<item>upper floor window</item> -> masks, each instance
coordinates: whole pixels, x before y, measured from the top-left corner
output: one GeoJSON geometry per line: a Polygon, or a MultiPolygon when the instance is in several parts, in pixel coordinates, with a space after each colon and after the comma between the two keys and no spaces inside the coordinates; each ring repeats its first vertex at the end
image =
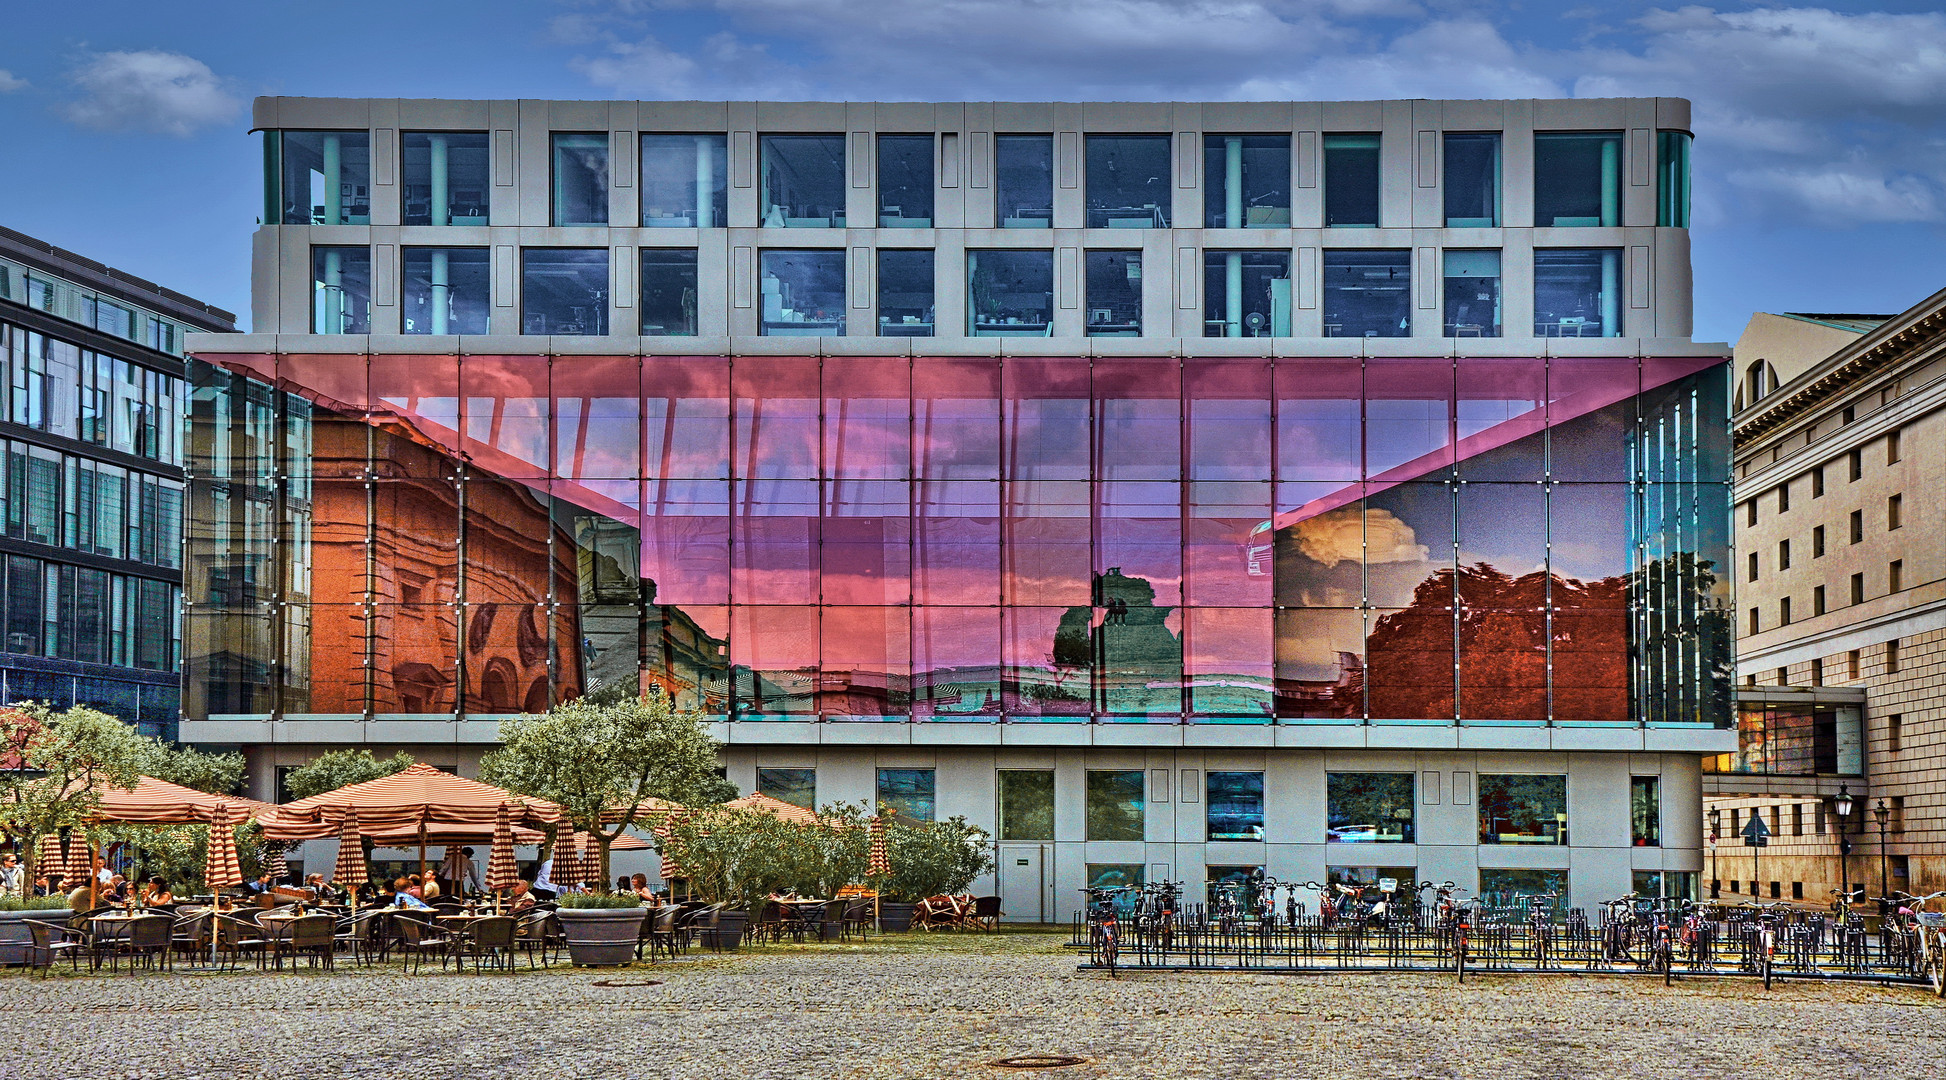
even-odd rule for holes
{"type": "Polygon", "coordinates": [[[878,222],[879,227],[932,228],[934,215],[934,135],[879,135],[877,142],[878,222]]]}
{"type": "Polygon", "coordinates": [[[846,225],[845,140],[842,135],[765,135],[760,140],[763,209],[761,223],[765,227],[840,228],[846,225]]]}
{"type": "Polygon", "coordinates": [[[1051,335],[1053,300],[1053,252],[1044,249],[1023,251],[980,250],[967,252],[968,309],[969,337],[1039,337],[1051,335]]]}
{"type": "Polygon", "coordinates": [[[1404,337],[1410,335],[1410,252],[1405,250],[1328,250],[1324,252],[1323,293],[1325,332],[1326,337],[1404,337]]]}
{"type": "Polygon", "coordinates": [[[1277,228],[1291,225],[1291,141],[1289,135],[1210,135],[1205,137],[1204,160],[1205,192],[1205,228],[1277,228]]]}
{"type": "Polygon", "coordinates": [[[934,281],[934,250],[923,249],[881,249],[878,253],[878,331],[881,336],[931,337],[935,332],[934,281]]]}
{"type": "Polygon", "coordinates": [[[532,335],[607,335],[608,329],[609,250],[602,248],[540,248],[521,251],[521,333],[532,335]]]}
{"type": "Polygon", "coordinates": [[[401,138],[402,223],[406,225],[488,225],[491,182],[489,167],[489,136],[483,132],[405,132],[401,138]]]}
{"type": "Polygon", "coordinates": [[[1287,337],[1291,335],[1292,288],[1291,259],[1289,251],[1205,251],[1205,337],[1287,337]]]}
{"type": "Polygon", "coordinates": [[[1328,227],[1377,227],[1380,223],[1380,136],[1376,134],[1330,134],[1323,137],[1325,222],[1328,227]]]}
{"type": "Polygon", "coordinates": [[[369,312],[371,304],[371,255],[369,247],[321,247],[312,248],[313,280],[313,334],[369,334],[369,312]]]}
{"type": "Polygon", "coordinates": [[[1140,336],[1142,327],[1142,278],[1141,251],[1090,251],[1086,253],[1085,278],[1085,299],[1088,315],[1085,332],[1089,336],[1140,336]]]}
{"type": "Polygon", "coordinates": [[[485,334],[488,330],[490,259],[487,248],[428,248],[410,247],[403,249],[401,332],[408,334],[485,334]]]}
{"type": "Polygon", "coordinates": [[[364,131],[271,131],[265,133],[269,203],[265,220],[297,225],[370,224],[370,135],[364,131]]]}
{"type": "Polygon", "coordinates": [[[610,184],[609,138],[606,133],[557,133],[552,134],[552,224],[557,226],[604,225],[609,221],[608,193],[610,184]]]}
{"type": "Polygon", "coordinates": [[[1496,132],[1480,133],[1446,133],[1443,138],[1443,179],[1445,225],[1450,228],[1497,227],[1500,223],[1501,197],[1501,135],[1496,132]]]}
{"type": "Polygon", "coordinates": [[[640,333],[644,336],[693,336],[697,334],[698,283],[697,274],[697,251],[693,249],[672,249],[643,247],[641,251],[641,268],[639,282],[640,333]]]}
{"type": "Polygon", "coordinates": [[[1534,171],[1535,225],[1541,227],[1612,227],[1620,225],[1621,132],[1549,132],[1535,134],[1534,171]]]}
{"type": "Polygon", "coordinates": [[[1690,156],[1693,137],[1687,132],[1666,130],[1658,133],[1658,202],[1657,225],[1663,227],[1688,228],[1690,220],[1690,156]]]}
{"type": "Polygon", "coordinates": [[[1534,336],[1593,337],[1621,337],[1620,249],[1558,249],[1535,251],[1535,287],[1534,336]]]}
{"type": "Polygon", "coordinates": [[[1052,137],[1047,135],[1000,134],[995,136],[996,223],[1003,228],[1050,228],[1052,213],[1052,137]]]}
{"type": "Polygon", "coordinates": [[[1085,139],[1087,228],[1170,228],[1172,188],[1170,181],[1170,135],[1087,135],[1085,139]]]}
{"type": "Polygon", "coordinates": [[[845,334],[845,252],[840,249],[819,250],[769,250],[761,253],[761,281],[762,307],[759,334],[779,336],[837,336],[845,334]]]}
{"type": "Polygon", "coordinates": [[[643,134],[640,141],[640,173],[641,223],[643,227],[682,228],[719,228],[727,225],[727,139],[723,134],[643,134]]]}
{"type": "Polygon", "coordinates": [[[1443,311],[1444,335],[1450,337],[1502,337],[1501,273],[1501,252],[1497,250],[1465,250],[1452,249],[1444,251],[1443,311]]]}

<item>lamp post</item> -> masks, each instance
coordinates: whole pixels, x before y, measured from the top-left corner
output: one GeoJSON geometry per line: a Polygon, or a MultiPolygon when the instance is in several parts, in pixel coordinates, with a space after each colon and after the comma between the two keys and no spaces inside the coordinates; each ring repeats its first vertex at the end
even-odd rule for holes
{"type": "Polygon", "coordinates": [[[1848,912],[1851,901],[1848,873],[1848,857],[1852,846],[1847,829],[1847,823],[1855,806],[1847,785],[1841,784],[1840,790],[1834,800],[1834,809],[1838,819],[1839,846],[1841,863],[1841,903],[1844,911],[1848,912]]]}
{"type": "Polygon", "coordinates": [[[1722,812],[1720,808],[1711,808],[1707,814],[1710,827],[1709,841],[1710,849],[1710,868],[1712,876],[1710,896],[1713,901],[1719,897],[1720,879],[1717,872],[1716,861],[1717,844],[1720,837],[1720,826],[1722,812]]]}
{"type": "Polygon", "coordinates": [[[1880,835],[1881,877],[1881,906],[1886,906],[1885,899],[1888,895],[1886,869],[1887,865],[1886,846],[1886,833],[1891,810],[1882,797],[1872,811],[1877,823],[1880,835]]]}

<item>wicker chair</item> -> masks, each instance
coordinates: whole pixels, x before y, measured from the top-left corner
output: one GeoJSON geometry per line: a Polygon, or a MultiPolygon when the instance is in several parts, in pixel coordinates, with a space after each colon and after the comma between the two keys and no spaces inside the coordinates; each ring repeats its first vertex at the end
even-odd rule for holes
{"type": "Polygon", "coordinates": [[[514,970],[514,953],[516,946],[517,920],[509,916],[488,916],[470,922],[464,935],[456,942],[453,955],[457,966],[463,966],[464,959],[470,955],[474,960],[476,975],[484,962],[510,973],[514,970]]]}
{"type": "Polygon", "coordinates": [[[25,920],[30,932],[30,942],[26,954],[30,967],[40,968],[45,978],[60,955],[67,955],[70,959],[72,968],[77,971],[80,955],[87,950],[87,942],[68,926],[36,920],[25,920]]]}
{"type": "Polygon", "coordinates": [[[447,961],[454,956],[455,939],[449,935],[442,933],[426,923],[413,918],[399,918],[394,920],[394,924],[401,934],[398,948],[413,959],[413,973],[417,974],[426,955],[436,955],[440,958],[441,970],[445,968],[447,961]]]}
{"type": "Polygon", "coordinates": [[[675,937],[675,943],[678,954],[694,944],[698,936],[707,933],[713,951],[721,951],[721,943],[714,932],[720,923],[720,914],[724,905],[719,902],[683,911],[677,917],[675,937]]]}
{"type": "Polygon", "coordinates": [[[529,911],[518,917],[514,937],[515,948],[528,955],[531,971],[535,966],[535,955],[539,954],[539,966],[546,966],[550,961],[550,951],[555,945],[558,933],[554,926],[556,921],[552,911],[529,911]]]}
{"type": "Polygon", "coordinates": [[[256,955],[260,970],[269,948],[269,943],[261,935],[261,928],[252,922],[223,913],[214,914],[217,952],[226,956],[234,967],[243,956],[252,953],[256,955]]]}
{"type": "Polygon", "coordinates": [[[283,940],[279,954],[279,963],[284,953],[306,957],[314,970],[321,965],[327,970],[333,970],[337,941],[337,919],[329,914],[312,914],[298,918],[291,923],[289,935],[283,940]]]}
{"type": "Polygon", "coordinates": [[[193,960],[208,955],[210,948],[211,921],[214,914],[207,908],[186,908],[176,913],[172,930],[172,948],[175,953],[193,960]]]}
{"type": "Polygon", "coordinates": [[[873,900],[869,898],[847,900],[842,917],[843,937],[848,941],[855,931],[861,938],[865,937],[873,925],[873,900]]]}

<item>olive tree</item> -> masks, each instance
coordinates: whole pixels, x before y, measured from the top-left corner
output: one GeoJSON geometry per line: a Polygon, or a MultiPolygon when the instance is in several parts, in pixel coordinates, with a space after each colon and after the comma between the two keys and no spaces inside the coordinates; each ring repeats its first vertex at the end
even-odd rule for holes
{"type": "Polygon", "coordinates": [[[35,877],[39,837],[85,822],[101,801],[102,793],[108,786],[132,787],[153,758],[153,743],[117,718],[84,705],[58,711],[43,703],[27,702],[0,710],[0,830],[19,844],[28,881],[35,877]]]}
{"type": "Polygon", "coordinates": [[[377,759],[368,749],[356,748],[323,753],[293,770],[285,779],[286,792],[291,800],[299,800],[350,785],[380,779],[403,771],[415,762],[411,754],[402,751],[390,759],[377,759]]]}

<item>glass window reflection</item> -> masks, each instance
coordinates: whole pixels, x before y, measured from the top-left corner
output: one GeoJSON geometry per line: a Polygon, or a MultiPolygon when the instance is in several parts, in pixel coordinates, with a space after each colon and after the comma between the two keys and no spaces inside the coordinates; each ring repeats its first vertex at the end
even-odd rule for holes
{"type": "Polygon", "coordinates": [[[488,328],[490,267],[488,248],[409,248],[403,248],[401,331],[406,334],[485,334],[488,328]]]}
{"type": "Polygon", "coordinates": [[[1500,337],[1502,333],[1501,276],[1501,252],[1497,250],[1448,250],[1443,253],[1444,280],[1443,290],[1444,334],[1449,337],[1500,337]]]}
{"type": "Polygon", "coordinates": [[[606,133],[553,133],[551,137],[552,157],[552,224],[557,226],[604,225],[608,223],[609,163],[609,138],[606,133]]]}
{"type": "Polygon", "coordinates": [[[1621,132],[1537,132],[1534,136],[1534,159],[1535,225],[1541,227],[1613,227],[1620,224],[1621,132]]]}
{"type": "Polygon", "coordinates": [[[999,839],[1005,841],[1050,841],[1054,839],[1054,817],[1055,771],[1051,770],[1002,769],[998,771],[999,839]]]}
{"type": "Polygon", "coordinates": [[[484,132],[404,132],[401,138],[401,170],[402,224],[436,226],[460,225],[475,226],[488,224],[491,183],[489,168],[489,136],[484,132]]]}
{"type": "Polygon", "coordinates": [[[934,190],[934,135],[880,135],[877,140],[878,226],[888,228],[931,228],[933,224],[934,190]]]}
{"type": "Polygon", "coordinates": [[[934,252],[930,249],[881,249],[878,253],[878,318],[880,335],[896,337],[930,337],[934,335],[934,252]]]}
{"type": "Polygon", "coordinates": [[[1291,335],[1292,288],[1291,259],[1287,252],[1206,251],[1204,257],[1205,283],[1205,308],[1204,337],[1287,337],[1291,335]]]}
{"type": "Polygon", "coordinates": [[[1169,228],[1171,209],[1171,137],[1167,135],[1085,135],[1087,228],[1169,228]]]}
{"type": "Polygon", "coordinates": [[[693,249],[645,248],[641,249],[641,269],[639,281],[640,333],[644,336],[695,336],[697,332],[698,289],[697,276],[697,252],[693,249]]]}
{"type": "Polygon", "coordinates": [[[1291,225],[1290,201],[1291,140],[1289,135],[1205,135],[1204,158],[1205,228],[1279,228],[1291,225]]]}
{"type": "Polygon", "coordinates": [[[931,769],[896,769],[882,768],[877,771],[876,797],[880,811],[915,822],[930,822],[935,819],[936,773],[931,769]]]}
{"type": "Polygon", "coordinates": [[[608,333],[609,252],[605,249],[555,248],[530,248],[521,250],[522,276],[522,333],[530,335],[604,335],[608,333]]]}
{"type": "Polygon", "coordinates": [[[1088,314],[1085,331],[1087,336],[1126,337],[1140,336],[1142,328],[1142,264],[1140,251],[1091,251],[1086,254],[1085,286],[1088,314]]]}
{"type": "Polygon", "coordinates": [[[1327,841],[1333,843],[1414,843],[1414,775],[1410,773],[1327,773],[1327,841]]]}
{"type": "Polygon", "coordinates": [[[1265,839],[1264,794],[1264,774],[1260,772],[1238,772],[1210,771],[1205,774],[1207,839],[1211,841],[1261,841],[1265,839]]]}
{"type": "Polygon", "coordinates": [[[846,332],[844,250],[789,251],[769,250],[761,253],[760,286],[763,302],[758,332],[766,336],[839,336],[846,332]]]}
{"type": "Polygon", "coordinates": [[[727,137],[721,134],[643,134],[640,141],[641,199],[641,224],[647,228],[719,228],[727,225],[727,137]]]}
{"type": "Polygon", "coordinates": [[[1086,774],[1086,839],[1092,841],[1142,841],[1144,837],[1145,804],[1144,772],[1139,770],[1088,770],[1086,774]]]}
{"type": "Polygon", "coordinates": [[[1002,228],[1051,228],[1053,179],[1052,166],[1052,135],[995,134],[995,162],[996,224],[1002,228]]]}
{"type": "Polygon", "coordinates": [[[1497,774],[1482,773],[1478,777],[1480,844],[1568,845],[1567,777],[1563,775],[1497,774]]]}
{"type": "Polygon", "coordinates": [[[757,771],[757,793],[806,809],[816,809],[816,768],[759,768],[757,771]]]}
{"type": "Polygon", "coordinates": [[[370,224],[371,187],[369,134],[365,132],[282,131],[265,136],[277,140],[275,147],[281,164],[277,221],[295,225],[370,224]]]}
{"type": "Polygon", "coordinates": [[[760,224],[765,227],[818,228],[841,228],[845,226],[845,140],[843,135],[765,135],[760,137],[762,211],[760,224]]]}
{"type": "Polygon", "coordinates": [[[1324,331],[1326,337],[1401,337],[1410,336],[1410,251],[1388,251],[1326,250],[1323,262],[1324,331]]]}
{"type": "Polygon", "coordinates": [[[1622,330],[1621,253],[1620,249],[1544,249],[1535,251],[1535,337],[1619,337],[1622,330]]]}
{"type": "Polygon", "coordinates": [[[1496,132],[1448,132],[1443,135],[1443,174],[1445,223],[1448,228],[1486,228],[1499,226],[1501,203],[1501,135],[1496,132]]]}
{"type": "Polygon", "coordinates": [[[1376,134],[1328,134],[1323,137],[1325,222],[1328,227],[1351,227],[1374,228],[1379,226],[1381,176],[1380,171],[1380,136],[1376,134]]]}
{"type": "Polygon", "coordinates": [[[319,334],[362,334],[370,332],[371,283],[371,248],[362,247],[316,247],[312,249],[312,332],[319,334]]]}
{"type": "Polygon", "coordinates": [[[967,253],[969,335],[976,337],[1052,337],[1053,283],[1052,251],[1010,251],[980,250],[967,253]]]}

